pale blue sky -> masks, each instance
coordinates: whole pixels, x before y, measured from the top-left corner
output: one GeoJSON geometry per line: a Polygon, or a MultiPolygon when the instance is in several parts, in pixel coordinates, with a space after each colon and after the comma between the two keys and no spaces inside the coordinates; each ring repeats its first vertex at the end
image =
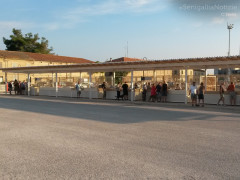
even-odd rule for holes
{"type": "Polygon", "coordinates": [[[228,49],[228,34],[226,26],[227,22],[235,24],[232,32],[231,55],[238,55],[240,46],[240,34],[239,1],[233,0],[227,4],[223,4],[221,0],[207,4],[206,1],[202,4],[196,4],[200,1],[192,0],[188,5],[189,0],[81,0],[0,0],[1,7],[0,16],[0,49],[4,50],[5,46],[2,41],[2,37],[9,37],[13,28],[21,29],[24,34],[29,32],[38,33],[42,37],[46,37],[49,41],[49,45],[53,47],[56,54],[65,56],[80,57],[96,61],[104,61],[110,58],[116,58],[125,56],[127,41],[129,45],[129,57],[155,59],[187,58],[213,56],[223,56],[227,55],[228,49]]]}

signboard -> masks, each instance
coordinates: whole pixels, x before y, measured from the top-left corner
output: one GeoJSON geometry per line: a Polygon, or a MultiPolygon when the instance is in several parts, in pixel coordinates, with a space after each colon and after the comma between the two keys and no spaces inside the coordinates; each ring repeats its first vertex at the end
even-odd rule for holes
{"type": "Polygon", "coordinates": [[[141,81],[148,80],[152,80],[152,77],[141,77],[141,81]]]}

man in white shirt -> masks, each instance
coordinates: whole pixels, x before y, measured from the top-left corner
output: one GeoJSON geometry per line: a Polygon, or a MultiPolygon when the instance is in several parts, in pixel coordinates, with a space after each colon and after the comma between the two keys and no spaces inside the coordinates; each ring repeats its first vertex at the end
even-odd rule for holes
{"type": "Polygon", "coordinates": [[[193,83],[190,87],[189,95],[190,94],[191,94],[192,106],[196,105],[195,106],[198,104],[197,103],[197,85],[196,87],[195,82],[193,82],[193,83]]]}
{"type": "Polygon", "coordinates": [[[81,92],[81,86],[79,81],[76,85],[77,97],[78,98],[80,98],[81,92]]]}

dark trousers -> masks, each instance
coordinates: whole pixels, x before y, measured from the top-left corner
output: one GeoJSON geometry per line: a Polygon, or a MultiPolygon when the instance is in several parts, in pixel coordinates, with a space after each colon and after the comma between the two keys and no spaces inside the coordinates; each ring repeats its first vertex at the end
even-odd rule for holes
{"type": "Polygon", "coordinates": [[[117,91],[117,98],[119,101],[120,95],[120,91],[117,91]]]}
{"type": "Polygon", "coordinates": [[[147,93],[148,92],[144,91],[142,93],[142,101],[146,101],[146,97],[147,93]]]}
{"type": "Polygon", "coordinates": [[[103,99],[106,99],[106,90],[104,90],[103,93],[103,99]]]}

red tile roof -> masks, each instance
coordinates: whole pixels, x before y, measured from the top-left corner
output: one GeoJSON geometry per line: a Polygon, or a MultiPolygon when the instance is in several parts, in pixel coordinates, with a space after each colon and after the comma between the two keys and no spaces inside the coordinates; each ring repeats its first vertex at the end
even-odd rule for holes
{"type": "Polygon", "coordinates": [[[47,54],[32,53],[28,52],[10,51],[0,50],[0,57],[9,59],[22,60],[28,60],[43,61],[52,62],[69,63],[93,63],[95,62],[86,59],[80,58],[70,57],[62,56],[47,54]]]}
{"type": "Polygon", "coordinates": [[[140,61],[145,61],[142,59],[132,58],[124,57],[120,57],[122,58],[115,59],[110,62],[127,62],[140,61]]]}

